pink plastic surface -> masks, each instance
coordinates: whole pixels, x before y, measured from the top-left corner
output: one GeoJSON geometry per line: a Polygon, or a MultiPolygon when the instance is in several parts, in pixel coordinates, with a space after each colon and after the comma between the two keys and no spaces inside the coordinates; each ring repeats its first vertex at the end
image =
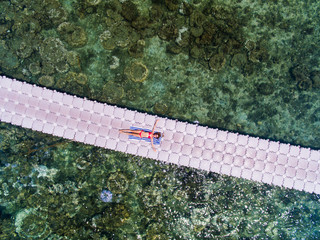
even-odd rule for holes
{"type": "Polygon", "coordinates": [[[12,124],[76,141],[140,156],[151,158],[165,162],[233,176],[304,191],[320,194],[320,151],[249,136],[196,125],[137,112],[84,99],[21,82],[4,77],[0,77],[0,120],[12,124]],[[119,134],[119,129],[128,128],[132,126],[152,129],[155,119],[159,119],[156,130],[165,133],[160,146],[156,144],[157,152],[153,151],[150,143],[137,140],[129,140],[127,135],[119,134]]]}

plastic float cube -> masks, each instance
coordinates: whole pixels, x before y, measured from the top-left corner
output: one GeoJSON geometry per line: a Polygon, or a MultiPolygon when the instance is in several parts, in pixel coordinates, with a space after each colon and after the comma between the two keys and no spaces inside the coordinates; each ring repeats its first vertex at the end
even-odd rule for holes
{"type": "Polygon", "coordinates": [[[257,148],[263,150],[267,150],[269,146],[269,140],[261,139],[260,138],[258,144],[257,148]]]}
{"type": "Polygon", "coordinates": [[[244,160],[244,165],[243,163],[244,168],[251,169],[253,169],[255,165],[255,160],[254,159],[246,158],[244,160]]]}
{"type": "MultiPolygon", "coordinates": [[[[187,166],[188,167],[190,163],[190,157],[185,155],[181,155],[180,158],[178,154],[175,154],[172,158],[171,155],[169,156],[169,160],[171,157],[171,159],[174,158],[179,157],[179,159],[178,164],[183,166],[187,166]]],[[[169,161],[170,163],[170,160],[169,161]]],[[[172,163],[172,160],[171,161],[172,163]]]]}
{"type": "Polygon", "coordinates": [[[87,111],[83,110],[85,111],[81,111],[80,113],[80,117],[82,121],[86,121],[86,122],[90,123],[91,115],[91,113],[87,111]]]}
{"type": "Polygon", "coordinates": [[[252,171],[248,169],[242,169],[241,176],[242,178],[251,180],[252,178],[252,171]]]}
{"type": "Polygon", "coordinates": [[[138,155],[145,157],[148,155],[148,147],[147,146],[143,146],[143,145],[139,147],[138,150],[138,155]]]}
{"type": "Polygon", "coordinates": [[[106,143],[107,139],[103,137],[99,136],[98,136],[96,140],[96,141],[95,145],[99,147],[105,147],[106,145],[106,143]]]}
{"type": "Polygon", "coordinates": [[[241,177],[242,171],[241,167],[232,167],[231,171],[231,175],[237,177],[241,177]]]}
{"type": "Polygon", "coordinates": [[[212,158],[212,151],[207,149],[204,149],[203,151],[202,158],[205,160],[211,160],[212,158]]]}
{"type": "Polygon", "coordinates": [[[177,132],[175,134],[174,132],[173,139],[175,143],[182,143],[182,142],[184,138],[184,137],[183,133],[177,132]]]}
{"type": "Polygon", "coordinates": [[[249,138],[249,136],[245,135],[239,135],[238,138],[238,144],[242,146],[247,146],[249,138]]]}
{"type": "Polygon", "coordinates": [[[290,149],[290,145],[288,144],[280,144],[279,149],[279,153],[286,155],[288,154],[290,149]]]}
{"type": "Polygon", "coordinates": [[[223,160],[223,154],[220,152],[213,152],[212,159],[212,161],[217,162],[222,162],[223,160]]]}
{"type": "Polygon", "coordinates": [[[265,183],[270,184],[273,182],[273,175],[270,173],[264,173],[262,177],[262,181],[265,183]]]}
{"type": "Polygon", "coordinates": [[[192,146],[193,144],[194,146],[195,141],[194,143],[195,139],[193,135],[186,134],[188,135],[185,135],[184,138],[182,133],[180,133],[177,135],[181,137],[181,138],[183,137],[183,140],[184,144],[192,146]]]}
{"type": "Polygon", "coordinates": [[[228,132],[220,130],[218,130],[217,135],[217,137],[216,137],[218,141],[222,142],[226,142],[227,141],[228,133],[228,132]]]}
{"type": "Polygon", "coordinates": [[[238,138],[238,134],[236,133],[234,133],[228,132],[226,141],[233,144],[237,143],[238,138]]]}
{"type": "Polygon", "coordinates": [[[42,131],[47,134],[53,134],[54,128],[54,127],[53,123],[48,122],[44,124],[43,129],[42,131]]]}
{"type": "Polygon", "coordinates": [[[11,88],[11,85],[13,81],[16,81],[9,78],[1,76],[0,86],[1,85],[3,87],[8,89],[11,88]]]}
{"type": "Polygon", "coordinates": [[[12,116],[11,122],[12,124],[21,126],[22,124],[23,119],[24,117],[23,118],[20,114],[16,114],[12,116]]]}
{"type": "Polygon", "coordinates": [[[283,176],[279,175],[274,175],[272,180],[272,184],[278,186],[282,186],[283,184],[284,179],[283,176]]]}
{"type": "Polygon", "coordinates": [[[161,143],[161,150],[163,151],[167,151],[171,150],[171,145],[170,141],[162,140],[161,143]]]}
{"type": "Polygon", "coordinates": [[[21,90],[23,83],[19,81],[12,81],[11,85],[11,89],[14,91],[19,92],[21,92],[21,90]]]}
{"type": "Polygon", "coordinates": [[[310,160],[320,161],[320,151],[318,150],[319,151],[314,150],[310,150],[310,160]]]}
{"type": "Polygon", "coordinates": [[[162,148],[160,152],[159,150],[159,160],[165,162],[167,162],[169,159],[169,153],[164,151],[162,151],[162,148]]]}
{"type": "Polygon", "coordinates": [[[174,120],[168,119],[167,118],[166,123],[164,127],[168,130],[170,131],[175,130],[176,126],[176,121],[174,120]]]}
{"type": "Polygon", "coordinates": [[[229,165],[234,165],[234,157],[232,155],[228,154],[224,154],[223,157],[223,163],[229,165]]]}
{"type": "Polygon", "coordinates": [[[48,89],[44,88],[42,92],[41,98],[48,101],[48,102],[52,102],[53,91],[48,89]]]}
{"type": "Polygon", "coordinates": [[[231,169],[232,169],[231,165],[222,165],[221,168],[221,174],[230,175],[231,173],[231,169]]]}
{"type": "Polygon", "coordinates": [[[252,174],[251,180],[252,179],[254,181],[256,181],[261,182],[263,177],[263,173],[258,171],[254,171],[252,174]]]}
{"type": "Polygon", "coordinates": [[[93,110],[96,114],[100,115],[103,114],[104,109],[104,105],[101,103],[94,102],[93,106],[93,110]]]}
{"type": "Polygon", "coordinates": [[[225,152],[226,148],[226,146],[225,142],[217,141],[215,144],[215,150],[221,152],[225,152]]]}
{"type": "Polygon", "coordinates": [[[94,102],[87,99],[84,99],[83,106],[83,110],[88,112],[92,112],[93,111],[94,103],[94,102]]]}
{"type": "Polygon", "coordinates": [[[125,120],[129,122],[132,122],[133,121],[135,116],[135,112],[130,110],[125,110],[124,115],[125,120]]]}
{"type": "Polygon", "coordinates": [[[180,153],[181,152],[181,148],[182,148],[181,144],[177,143],[172,143],[171,146],[171,152],[176,153],[180,153]]]}
{"type": "MultiPolygon", "coordinates": [[[[8,90],[2,87],[1,89],[0,87],[0,99],[4,99],[7,98],[8,100],[8,96],[10,92],[8,92],[8,90]]],[[[21,98],[21,95],[20,96],[21,98]]]]}
{"type": "Polygon", "coordinates": [[[200,159],[196,157],[192,157],[190,160],[189,165],[191,167],[199,169],[200,167],[201,160],[200,159]]]}
{"type": "Polygon", "coordinates": [[[185,155],[189,156],[192,152],[193,148],[192,146],[188,145],[184,145],[183,147],[182,145],[181,152],[184,156],[185,155]]]}
{"type": "Polygon", "coordinates": [[[31,91],[31,94],[35,97],[39,99],[42,99],[42,96],[43,88],[39,87],[34,85],[31,91]]]}
{"type": "Polygon", "coordinates": [[[134,119],[136,123],[136,124],[143,125],[141,124],[145,123],[145,114],[143,113],[136,112],[135,117],[135,119],[134,119]]]}
{"type": "Polygon", "coordinates": [[[174,153],[170,154],[170,155],[168,159],[168,161],[169,163],[178,164],[179,162],[180,157],[179,154],[175,153],[174,153]]]}
{"type": "Polygon", "coordinates": [[[80,131],[86,132],[87,130],[88,132],[89,124],[86,122],[80,121],[79,123],[78,121],[77,128],[76,129],[80,131]]]}
{"type": "MultiPolygon", "coordinates": [[[[152,127],[151,128],[153,127],[156,120],[156,116],[152,115],[147,115],[146,113],[144,123],[148,126],[152,127]]],[[[157,126],[158,128],[158,123],[157,126]]]]}
{"type": "Polygon", "coordinates": [[[210,169],[210,171],[217,173],[221,173],[221,170],[222,164],[217,162],[211,162],[210,169]]]}
{"type": "Polygon", "coordinates": [[[73,140],[75,137],[76,131],[72,129],[68,128],[66,129],[65,129],[63,137],[67,139],[73,140]]]}
{"type": "MultiPolygon", "coordinates": [[[[279,162],[278,161],[279,159],[277,154],[273,152],[270,152],[270,151],[267,153],[264,151],[259,150],[257,155],[260,156],[265,154],[266,155],[266,159],[268,162],[275,163],[277,162],[278,164],[282,164],[279,162]]],[[[261,157],[258,158],[262,159],[261,157]]],[[[284,162],[283,166],[285,164],[284,162]]]]}
{"type": "Polygon", "coordinates": [[[186,127],[185,131],[187,134],[194,135],[195,134],[197,129],[197,125],[191,124],[187,124],[186,127]]]}
{"type": "Polygon", "coordinates": [[[195,137],[194,140],[194,146],[202,148],[204,146],[204,142],[205,142],[204,138],[200,137],[195,137]]]}
{"type": "MultiPolygon", "coordinates": [[[[266,151],[258,150],[256,152],[256,159],[264,161],[267,160],[267,152],[266,151]]],[[[276,160],[276,155],[275,158],[274,160],[276,160]]]]}
{"type": "Polygon", "coordinates": [[[310,162],[306,159],[300,159],[298,162],[298,168],[306,170],[308,168],[308,164],[310,162]]]}
{"type": "MultiPolygon", "coordinates": [[[[35,120],[31,119],[33,118],[25,117],[22,122],[22,125],[21,126],[25,128],[30,128],[28,129],[32,128],[33,122],[35,120]]],[[[3,119],[0,120],[4,121],[3,119]]]]}
{"type": "Polygon", "coordinates": [[[286,170],[285,166],[281,165],[276,165],[274,170],[275,174],[282,176],[284,176],[286,172],[286,170]]]}
{"type": "Polygon", "coordinates": [[[19,103],[21,104],[16,104],[15,108],[14,109],[15,112],[21,115],[24,115],[26,112],[27,108],[25,104],[23,104],[19,103]]]}
{"type": "Polygon", "coordinates": [[[115,150],[123,152],[126,152],[127,150],[127,143],[123,141],[119,141],[117,144],[116,148],[115,149],[115,150]]]}
{"type": "Polygon", "coordinates": [[[131,154],[136,155],[138,151],[138,146],[135,144],[128,144],[127,151],[130,155],[131,154]]]}
{"type": "MultiPolygon", "coordinates": [[[[58,126],[55,126],[53,131],[53,135],[61,137],[64,135],[64,131],[65,131],[64,127],[60,126],[56,125],[58,126]]],[[[75,141],[79,141],[81,140],[77,140],[75,141]]]]}
{"type": "Polygon", "coordinates": [[[96,136],[93,134],[87,133],[89,134],[86,134],[85,138],[84,143],[92,145],[94,145],[94,144],[96,140],[96,136]]]}
{"type": "Polygon", "coordinates": [[[114,106],[106,105],[104,107],[103,114],[106,116],[113,116],[113,115],[115,108],[114,106]]]}
{"type": "Polygon", "coordinates": [[[207,129],[209,128],[201,126],[197,126],[196,131],[196,135],[200,137],[206,137],[207,135],[207,129]]]}
{"type": "Polygon", "coordinates": [[[211,163],[210,161],[203,160],[201,161],[200,162],[199,169],[205,170],[206,171],[210,171],[210,167],[211,163]]]}
{"type": "Polygon", "coordinates": [[[125,109],[121,108],[117,108],[114,110],[114,114],[113,114],[115,118],[122,119],[124,118],[125,113],[125,109]]]}
{"type": "Polygon", "coordinates": [[[28,102],[29,106],[36,107],[38,107],[40,100],[38,98],[32,97],[28,99],[28,102]]]}
{"type": "Polygon", "coordinates": [[[115,139],[113,139],[109,138],[106,142],[106,148],[114,150],[116,149],[117,143],[115,139]]]}
{"type": "Polygon", "coordinates": [[[233,144],[227,143],[225,146],[224,152],[225,151],[227,153],[232,154],[230,155],[235,154],[236,150],[236,146],[233,144]]]}
{"type": "Polygon", "coordinates": [[[183,122],[176,122],[176,124],[175,131],[183,133],[186,133],[186,129],[187,123],[183,122]]]}

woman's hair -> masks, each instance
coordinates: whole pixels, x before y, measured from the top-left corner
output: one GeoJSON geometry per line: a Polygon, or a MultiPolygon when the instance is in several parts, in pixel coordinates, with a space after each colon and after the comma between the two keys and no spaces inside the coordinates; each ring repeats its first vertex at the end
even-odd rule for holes
{"type": "Polygon", "coordinates": [[[156,133],[155,132],[153,136],[157,139],[158,139],[163,136],[161,133],[157,132],[156,133]]]}

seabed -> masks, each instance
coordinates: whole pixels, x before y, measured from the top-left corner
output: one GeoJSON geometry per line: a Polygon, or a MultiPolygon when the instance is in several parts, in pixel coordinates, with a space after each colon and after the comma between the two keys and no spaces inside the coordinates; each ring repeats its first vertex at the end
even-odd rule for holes
{"type": "MultiPolygon", "coordinates": [[[[315,149],[320,149],[320,88],[319,47],[320,5],[318,1],[238,1],[164,0],[102,1],[98,0],[66,1],[51,0],[41,1],[21,1],[0,1],[0,74],[34,84],[94,100],[167,117],[271,139],[315,149]]],[[[82,144],[6,124],[0,122],[0,239],[320,239],[319,195],[292,190],[154,161],[82,144]],[[105,190],[112,192],[112,201],[102,202],[101,193],[105,190]]]]}

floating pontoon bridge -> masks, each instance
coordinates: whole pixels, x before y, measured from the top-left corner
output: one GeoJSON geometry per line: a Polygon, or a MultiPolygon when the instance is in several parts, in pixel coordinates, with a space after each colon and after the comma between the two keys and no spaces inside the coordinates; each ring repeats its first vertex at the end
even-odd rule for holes
{"type": "Polygon", "coordinates": [[[85,99],[0,76],[0,120],[11,124],[76,141],[161,161],[228,175],[279,186],[320,194],[320,151],[258,138],[240,134],[159,117],[85,99]],[[156,119],[160,119],[156,130],[165,133],[162,141],[156,152],[152,151],[151,144],[143,141],[129,140],[127,135],[119,134],[119,129],[127,129],[133,126],[151,129],[156,119]]]}

